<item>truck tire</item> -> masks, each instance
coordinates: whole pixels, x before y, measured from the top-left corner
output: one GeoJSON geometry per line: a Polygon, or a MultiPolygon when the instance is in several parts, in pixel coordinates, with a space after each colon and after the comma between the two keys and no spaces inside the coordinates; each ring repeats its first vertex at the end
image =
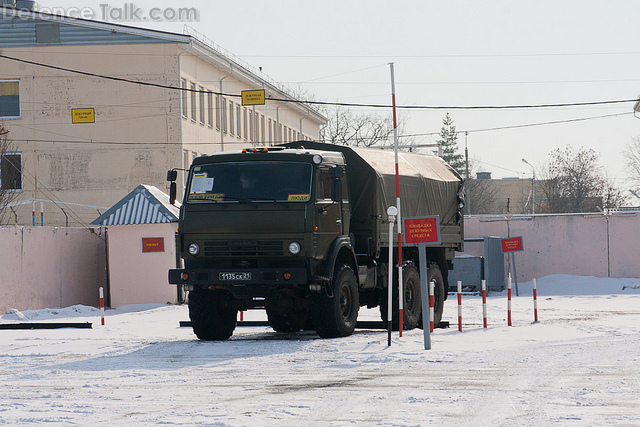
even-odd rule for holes
{"type": "Polygon", "coordinates": [[[359,298],[357,282],[353,269],[349,266],[341,263],[336,269],[329,291],[316,295],[311,307],[313,320],[316,331],[322,338],[332,338],[348,336],[352,334],[355,329],[359,307],[359,298]]]}
{"type": "MultiPolygon", "coordinates": [[[[434,293],[434,327],[439,327],[442,318],[445,296],[444,282],[441,271],[438,265],[434,263],[430,263],[428,268],[427,283],[429,283],[433,280],[435,280],[434,293]]],[[[422,328],[423,322],[422,315],[418,326],[422,328]]]]}
{"type": "MultiPolygon", "coordinates": [[[[403,267],[403,291],[404,295],[403,306],[403,330],[411,330],[421,325],[422,311],[420,285],[420,278],[416,265],[411,262],[403,267]]],[[[392,330],[396,332],[399,328],[398,317],[399,319],[399,305],[398,296],[397,275],[394,278],[393,301],[392,314],[392,330]]],[[[381,318],[386,327],[388,323],[388,303],[387,290],[385,289],[381,299],[380,308],[381,318]]]]}
{"type": "Polygon", "coordinates": [[[299,330],[304,329],[308,319],[308,313],[299,311],[290,313],[285,315],[277,312],[274,310],[267,309],[266,311],[269,325],[277,332],[285,332],[287,333],[301,331],[299,330]]]}
{"type": "Polygon", "coordinates": [[[227,291],[221,290],[212,290],[197,289],[189,292],[189,299],[188,303],[190,320],[195,334],[200,340],[227,340],[233,333],[236,326],[237,318],[237,309],[233,308],[233,297],[227,291]]]}

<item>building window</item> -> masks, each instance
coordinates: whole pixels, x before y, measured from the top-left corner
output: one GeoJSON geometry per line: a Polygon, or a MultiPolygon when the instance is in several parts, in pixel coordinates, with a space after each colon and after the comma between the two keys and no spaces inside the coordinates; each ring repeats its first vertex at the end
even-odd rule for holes
{"type": "Polygon", "coordinates": [[[208,126],[211,127],[213,126],[213,112],[214,108],[213,101],[213,93],[211,92],[207,92],[207,96],[208,108],[207,112],[208,120],[208,126]]]}
{"type": "Polygon", "coordinates": [[[180,102],[181,114],[183,118],[187,118],[187,94],[186,87],[187,89],[186,81],[185,79],[181,79],[180,84],[181,91],[180,92],[180,102]]]}
{"type": "Polygon", "coordinates": [[[254,118],[254,114],[251,112],[249,112],[250,121],[249,122],[249,141],[254,142],[255,142],[255,135],[254,118]]]}
{"type": "Polygon", "coordinates": [[[244,118],[243,122],[243,126],[244,140],[245,140],[249,139],[248,128],[247,111],[246,107],[243,107],[243,114],[244,118]]]}
{"type": "Polygon", "coordinates": [[[41,44],[55,44],[60,43],[60,27],[58,23],[36,23],[35,29],[36,31],[36,43],[41,44]]]}
{"type": "Polygon", "coordinates": [[[17,191],[22,191],[22,157],[21,153],[3,153],[0,157],[0,187],[2,190],[17,191]]]}
{"type": "Polygon", "coordinates": [[[232,135],[234,134],[234,105],[232,101],[229,101],[229,134],[232,135]]]}
{"type": "Polygon", "coordinates": [[[200,86],[199,89],[199,119],[201,124],[204,124],[205,120],[205,92],[204,88],[200,86]]]}
{"type": "Polygon", "coordinates": [[[197,109],[196,104],[197,106],[196,95],[196,87],[195,83],[191,83],[190,85],[191,95],[191,118],[194,122],[195,121],[197,117],[196,111],[197,109]]]}
{"type": "Polygon", "coordinates": [[[20,118],[21,110],[20,112],[19,80],[0,80],[0,118],[6,119],[9,118],[20,118]]]}
{"type": "Polygon", "coordinates": [[[221,130],[223,133],[227,133],[227,127],[226,106],[226,99],[222,97],[220,99],[220,109],[219,107],[221,118],[221,126],[222,126],[221,130]]]}
{"type": "Polygon", "coordinates": [[[273,136],[272,129],[273,131],[272,124],[272,120],[270,117],[268,120],[268,140],[269,144],[273,144],[273,136]]]}
{"type": "Polygon", "coordinates": [[[260,125],[261,141],[264,143],[266,139],[265,128],[265,117],[266,116],[262,115],[260,117],[260,125]]]}
{"type": "Polygon", "coordinates": [[[237,127],[237,136],[240,140],[241,136],[241,108],[239,104],[236,104],[237,127]]]}
{"type": "Polygon", "coordinates": [[[219,100],[219,96],[217,95],[215,95],[215,113],[216,125],[216,129],[220,130],[220,119],[219,100]]]}

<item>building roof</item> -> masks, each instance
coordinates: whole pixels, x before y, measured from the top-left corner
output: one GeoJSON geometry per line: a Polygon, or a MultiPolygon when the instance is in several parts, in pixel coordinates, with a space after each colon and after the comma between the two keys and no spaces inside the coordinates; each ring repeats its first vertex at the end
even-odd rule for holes
{"type": "Polygon", "coordinates": [[[169,196],[157,188],[153,186],[141,184],[98,218],[91,222],[92,225],[118,225],[151,224],[177,222],[179,213],[179,207],[174,206],[169,203],[169,196]]]}
{"type": "Polygon", "coordinates": [[[191,37],[186,35],[112,23],[51,14],[30,10],[23,10],[0,5],[0,20],[3,36],[0,40],[0,47],[22,47],[58,45],[124,44],[157,43],[189,43],[191,37]],[[36,24],[58,25],[58,37],[55,41],[49,40],[37,41],[36,24]]]}

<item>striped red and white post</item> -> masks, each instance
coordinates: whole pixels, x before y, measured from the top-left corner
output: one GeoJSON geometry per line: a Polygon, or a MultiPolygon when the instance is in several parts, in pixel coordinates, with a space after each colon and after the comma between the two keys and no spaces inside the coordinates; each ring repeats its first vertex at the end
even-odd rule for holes
{"type": "Polygon", "coordinates": [[[44,224],[44,215],[43,202],[40,202],[40,225],[43,226],[44,224]]]}
{"type": "Polygon", "coordinates": [[[512,326],[512,320],[511,316],[512,310],[511,304],[512,290],[511,276],[509,273],[508,280],[508,290],[507,294],[508,298],[508,307],[507,320],[508,326],[512,326]]]}
{"type": "Polygon", "coordinates": [[[434,294],[435,282],[433,279],[429,284],[429,301],[430,323],[430,332],[434,332],[434,294]]]}
{"type": "Polygon", "coordinates": [[[485,280],[482,280],[481,283],[482,296],[483,314],[483,328],[487,329],[487,314],[486,293],[486,284],[485,280]]]}
{"type": "Polygon", "coordinates": [[[458,311],[458,328],[459,332],[462,332],[462,281],[457,281],[458,311]]]}
{"type": "MultiPolygon", "coordinates": [[[[398,252],[398,267],[399,323],[399,337],[403,336],[403,286],[403,268],[402,251],[402,221],[400,196],[399,173],[398,148],[398,135],[396,109],[395,86],[394,67],[394,63],[390,63],[392,101],[393,123],[394,146],[395,162],[395,180],[396,188],[397,228],[398,252]]],[[[389,251],[392,247],[391,241],[389,244],[389,251]]]]}
{"type": "Polygon", "coordinates": [[[537,289],[536,280],[534,277],[533,282],[533,291],[534,311],[534,323],[538,323],[538,317],[537,298],[537,289]]]}
{"type": "Polygon", "coordinates": [[[32,204],[32,226],[34,226],[35,228],[36,223],[35,219],[36,215],[36,210],[35,201],[33,201],[32,204]]]}
{"type": "Polygon", "coordinates": [[[100,303],[101,321],[101,325],[105,325],[104,306],[104,294],[103,287],[100,287],[99,289],[100,303]]]}

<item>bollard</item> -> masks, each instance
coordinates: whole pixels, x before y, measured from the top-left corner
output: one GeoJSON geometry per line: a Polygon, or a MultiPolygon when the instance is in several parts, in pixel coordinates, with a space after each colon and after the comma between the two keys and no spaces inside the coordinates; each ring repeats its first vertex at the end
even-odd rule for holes
{"type": "Polygon", "coordinates": [[[537,323],[538,321],[537,299],[537,287],[536,280],[534,277],[533,282],[533,290],[534,310],[534,323],[537,323]]]}
{"type": "Polygon", "coordinates": [[[102,325],[105,325],[104,308],[104,296],[103,287],[100,287],[99,290],[100,302],[101,322],[102,325]]]}
{"type": "Polygon", "coordinates": [[[462,281],[458,281],[457,283],[458,301],[458,328],[459,332],[462,332],[462,281]]]}
{"type": "Polygon", "coordinates": [[[482,291],[482,295],[483,315],[483,326],[486,330],[487,326],[487,316],[486,295],[486,284],[485,280],[481,280],[482,291]]]}
{"type": "Polygon", "coordinates": [[[508,307],[507,320],[508,326],[512,326],[511,311],[511,297],[512,289],[511,276],[509,273],[508,280],[508,307]]]}
{"type": "Polygon", "coordinates": [[[430,309],[429,307],[430,319],[430,332],[434,332],[434,317],[435,313],[434,310],[434,294],[435,282],[433,279],[429,284],[429,303],[430,309]]]}

